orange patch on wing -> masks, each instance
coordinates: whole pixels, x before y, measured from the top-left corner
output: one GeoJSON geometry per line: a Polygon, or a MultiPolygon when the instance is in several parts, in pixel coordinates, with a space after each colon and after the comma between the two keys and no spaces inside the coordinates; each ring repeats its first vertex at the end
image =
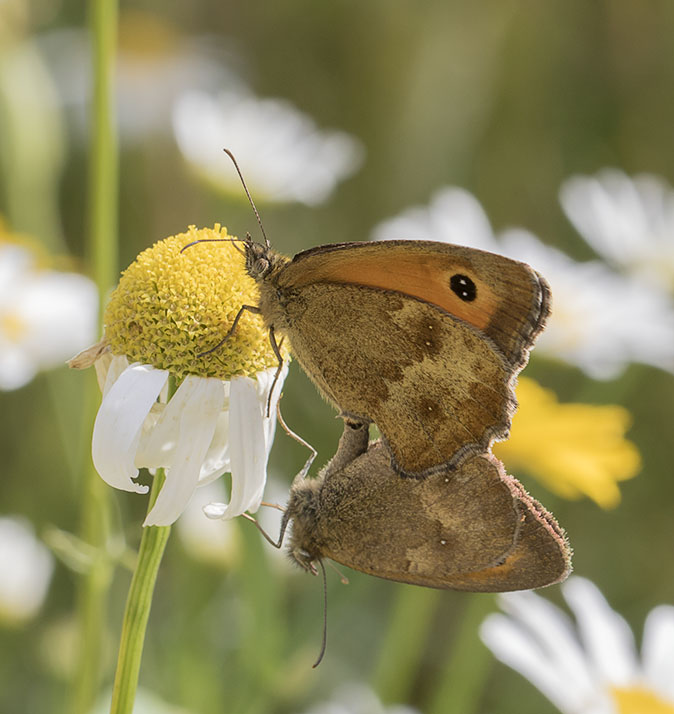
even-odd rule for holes
{"type": "Polygon", "coordinates": [[[364,256],[357,251],[350,255],[346,252],[325,253],[319,263],[314,256],[311,267],[306,266],[301,276],[292,282],[294,287],[322,282],[345,283],[393,291],[417,298],[438,307],[481,330],[485,329],[498,308],[499,299],[486,283],[478,279],[472,270],[465,264],[437,254],[425,255],[420,253],[406,254],[402,251],[392,251],[391,255],[364,256]],[[477,296],[474,300],[467,302],[459,298],[450,287],[450,278],[457,273],[469,277],[476,284],[477,296]]]}

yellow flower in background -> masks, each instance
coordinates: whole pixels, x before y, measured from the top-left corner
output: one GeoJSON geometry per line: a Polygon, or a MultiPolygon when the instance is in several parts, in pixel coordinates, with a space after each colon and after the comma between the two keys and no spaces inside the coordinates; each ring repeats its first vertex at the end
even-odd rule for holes
{"type": "Polygon", "coordinates": [[[103,398],[94,426],[92,452],[95,469],[110,486],[144,494],[149,488],[136,482],[139,468],[165,468],[167,478],[144,525],[170,525],[182,514],[197,487],[211,482],[225,472],[233,473],[230,503],[217,505],[218,517],[231,518],[259,507],[267,476],[266,468],[275,430],[276,408],[288,365],[277,375],[279,365],[260,317],[245,313],[233,334],[214,352],[203,354],[223,340],[243,304],[258,303],[256,283],[247,275],[242,254],[234,246],[225,228],[216,225],[213,230],[190,228],[188,232],[162,240],[142,253],[125,271],[105,311],[103,341],[71,360],[71,367],[95,365],[103,398]],[[219,241],[199,243],[182,252],[187,244],[203,239],[219,241]],[[169,378],[178,386],[169,400],[169,378]]]}
{"type": "Polygon", "coordinates": [[[630,424],[630,415],[626,409],[617,405],[594,405],[579,403],[560,403],[553,391],[543,388],[531,379],[520,378],[516,391],[520,407],[513,419],[510,438],[493,446],[494,454],[505,463],[507,470],[517,473],[525,472],[538,479],[553,492],[565,498],[574,499],[587,496],[603,508],[614,508],[620,501],[619,482],[633,477],[640,471],[641,461],[637,447],[624,436],[630,424]]]}

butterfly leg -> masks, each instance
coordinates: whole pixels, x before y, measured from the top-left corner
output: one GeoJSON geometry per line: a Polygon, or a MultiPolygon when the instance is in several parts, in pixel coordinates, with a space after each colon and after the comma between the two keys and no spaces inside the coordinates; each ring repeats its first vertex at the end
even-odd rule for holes
{"type": "Polygon", "coordinates": [[[247,311],[251,312],[255,314],[260,314],[261,312],[260,308],[256,306],[247,305],[243,304],[239,310],[230,328],[222,340],[209,350],[198,354],[198,358],[209,354],[217,350],[225,343],[234,332],[243,313],[247,311]]]}
{"type": "Polygon", "coordinates": [[[262,527],[258,521],[254,517],[249,514],[244,512],[240,516],[253,523],[258,530],[269,543],[275,548],[280,549],[282,545],[283,536],[288,519],[286,518],[284,512],[284,521],[286,525],[282,525],[282,530],[278,542],[273,539],[262,527]]]}
{"type": "Polygon", "coordinates": [[[278,367],[274,377],[267,402],[266,416],[269,417],[270,413],[271,397],[283,367],[284,360],[280,352],[280,347],[283,343],[283,338],[279,345],[276,341],[275,332],[273,325],[269,329],[269,338],[272,349],[278,360],[278,367]]]}
{"type": "Polygon", "coordinates": [[[306,476],[317,455],[316,449],[289,428],[286,423],[282,415],[280,407],[280,401],[277,404],[277,417],[279,422],[286,433],[297,442],[307,448],[311,452],[309,457],[301,470],[294,479],[293,483],[303,480],[306,476]]]}

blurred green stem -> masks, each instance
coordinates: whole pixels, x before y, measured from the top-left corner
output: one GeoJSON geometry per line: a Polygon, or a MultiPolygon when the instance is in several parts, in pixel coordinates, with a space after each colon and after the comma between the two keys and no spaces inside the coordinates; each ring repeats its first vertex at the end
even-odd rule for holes
{"type": "MultiPolygon", "coordinates": [[[[126,603],[110,712],[112,714],[131,714],[133,710],[139,674],[146,629],[152,602],[153,593],[160,564],[170,532],[170,526],[148,526],[143,529],[136,568],[131,583],[126,603]]],[[[149,499],[148,512],[152,507],[165,480],[164,469],[158,469],[153,481],[149,499]]]]}
{"type": "Polygon", "coordinates": [[[406,702],[416,676],[441,592],[434,589],[400,585],[386,637],[380,648],[381,654],[374,676],[374,688],[384,703],[406,702]]]}
{"type": "Polygon", "coordinates": [[[468,597],[458,632],[451,642],[451,650],[441,671],[438,687],[427,710],[428,714],[473,714],[477,709],[492,660],[491,654],[479,639],[478,629],[485,616],[494,609],[494,597],[483,594],[473,594],[468,597]]]}
{"type": "MultiPolygon", "coordinates": [[[[117,34],[117,0],[93,0],[90,4],[90,24],[93,52],[93,95],[89,176],[89,250],[102,312],[106,294],[114,283],[117,271],[117,196],[118,166],[112,81],[114,71],[117,34]]],[[[79,584],[78,605],[80,644],[74,688],[73,714],[89,714],[97,695],[101,670],[103,637],[105,632],[108,588],[112,574],[112,565],[107,555],[110,528],[108,487],[94,471],[89,456],[84,471],[81,538],[100,554],[79,584]]],[[[89,423],[93,423],[99,393],[92,374],[88,382],[89,423]]]]}

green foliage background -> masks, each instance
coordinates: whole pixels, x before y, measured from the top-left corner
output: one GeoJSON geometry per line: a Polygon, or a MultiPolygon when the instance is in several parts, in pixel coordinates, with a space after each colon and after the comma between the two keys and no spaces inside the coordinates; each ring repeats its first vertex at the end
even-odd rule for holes
{"type": "MultiPolygon", "coordinates": [[[[400,0],[245,2],[156,2],[121,3],[121,15],[141,10],[154,14],[182,39],[203,37],[234,63],[259,96],[285,97],[323,126],[347,130],[364,142],[368,155],[362,170],[322,206],[261,206],[266,230],[277,250],[290,254],[319,243],[366,239],[376,223],[428,198],[437,187],[449,183],[469,188],[483,203],[496,229],[521,225],[580,260],[593,255],[565,218],[556,197],[562,180],[612,165],[629,173],[654,172],[674,183],[674,4],[666,0],[477,0],[400,0]]],[[[174,534],[160,572],[141,674],[141,685],[193,713],[291,714],[329,697],[336,685],[353,679],[373,684],[385,700],[407,702],[429,713],[442,681],[460,671],[459,681],[477,680],[467,703],[450,710],[464,714],[547,714],[555,709],[526,680],[495,661],[477,640],[473,624],[496,605],[491,597],[427,591],[351,573],[348,587],[329,573],[329,636],[327,657],[317,671],[310,668],[320,642],[322,597],[318,580],[269,565],[269,547],[250,524],[241,522],[242,554],[237,566],[223,572],[190,560],[174,534]]],[[[644,615],[659,602],[674,603],[672,438],[674,419],[674,377],[636,364],[617,380],[594,383],[577,370],[534,358],[526,373],[555,389],[562,400],[624,404],[635,417],[630,435],[643,454],[643,473],[623,485],[623,503],[607,513],[588,501],[564,502],[529,480],[524,485],[558,516],[574,546],[576,572],[594,580],[640,636],[644,615]]],[[[40,377],[19,391],[0,394],[0,512],[28,514],[42,534],[52,527],[77,532],[83,488],[78,476],[92,426],[83,422],[84,375],[61,370],[40,377]]],[[[158,133],[121,146],[120,217],[120,269],[143,248],[194,223],[205,227],[219,221],[237,235],[256,228],[245,201],[216,195],[192,177],[170,136],[158,133]]],[[[60,566],[41,617],[21,629],[0,631],[0,712],[69,712],[69,647],[53,634],[74,613],[77,575],[60,566]],[[48,662],[55,646],[62,674],[48,662]]],[[[69,123],[62,143],[63,163],[53,185],[58,221],[45,220],[41,195],[24,193],[22,203],[12,199],[15,176],[9,159],[2,162],[0,209],[16,230],[31,232],[54,249],[60,245],[86,270],[86,144],[69,123]]],[[[295,364],[286,383],[283,407],[286,421],[316,447],[322,464],[333,454],[341,427],[295,364]]],[[[37,1],[27,4],[26,40],[56,27],[85,27],[84,3],[65,0],[56,4],[37,1]]],[[[108,618],[102,625],[107,655],[103,683],[110,684],[129,572],[120,566],[114,573],[108,618]]],[[[117,521],[131,546],[137,545],[145,504],[141,496],[113,493],[117,521]]],[[[279,431],[272,456],[272,471],[289,484],[306,454],[279,431]]],[[[0,148],[7,152],[11,139],[5,132],[0,148]]],[[[557,587],[543,593],[559,602],[557,587]]]]}

